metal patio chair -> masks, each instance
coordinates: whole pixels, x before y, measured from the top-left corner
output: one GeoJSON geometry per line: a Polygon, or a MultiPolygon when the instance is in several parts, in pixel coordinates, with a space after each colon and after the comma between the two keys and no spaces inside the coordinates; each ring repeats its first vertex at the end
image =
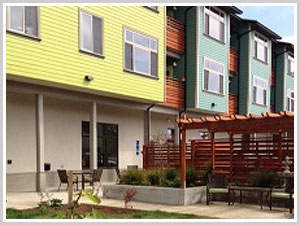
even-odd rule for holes
{"type": "Polygon", "coordinates": [[[208,174],[208,183],[206,189],[206,204],[209,205],[209,202],[212,201],[212,197],[215,195],[225,195],[229,205],[229,196],[228,179],[227,175],[223,174],[208,174]]]}
{"type": "MultiPolygon", "coordinates": [[[[57,171],[59,178],[60,182],[58,187],[58,191],[60,191],[61,185],[62,184],[66,184],[67,186],[66,191],[68,188],[68,178],[67,171],[63,169],[58,169],[57,171]]],[[[72,179],[73,185],[76,184],[76,190],[78,190],[78,178],[77,176],[73,176],[73,181],[72,179]]]]}

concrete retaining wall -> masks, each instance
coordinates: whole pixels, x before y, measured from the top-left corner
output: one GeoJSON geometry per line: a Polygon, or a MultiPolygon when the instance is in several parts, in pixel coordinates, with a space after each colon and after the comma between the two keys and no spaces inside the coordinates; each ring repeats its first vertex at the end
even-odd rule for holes
{"type": "Polygon", "coordinates": [[[123,200],[125,194],[128,189],[132,189],[136,190],[136,194],[132,200],[137,201],[153,203],[161,204],[180,205],[190,205],[194,204],[199,203],[205,204],[206,200],[206,186],[201,187],[187,188],[185,190],[178,188],[157,187],[149,186],[141,186],[125,185],[107,184],[103,184],[103,188],[104,198],[113,199],[118,199],[123,200]]]}

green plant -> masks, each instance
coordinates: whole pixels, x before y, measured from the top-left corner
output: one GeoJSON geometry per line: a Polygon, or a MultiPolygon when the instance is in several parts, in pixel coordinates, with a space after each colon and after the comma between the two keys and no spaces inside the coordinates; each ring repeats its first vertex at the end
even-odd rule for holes
{"type": "Polygon", "coordinates": [[[146,172],[146,178],[149,184],[150,185],[159,186],[161,183],[161,175],[160,171],[154,170],[150,170],[146,172]]]}
{"type": "Polygon", "coordinates": [[[85,189],[87,190],[82,190],[74,195],[75,199],[76,200],[73,200],[72,204],[69,208],[70,211],[69,212],[68,218],[73,219],[82,219],[86,217],[86,215],[84,214],[80,214],[75,212],[75,210],[79,205],[79,200],[83,197],[87,198],[88,199],[97,205],[99,205],[101,202],[100,198],[98,196],[99,189],[98,189],[95,191],[91,189],[85,189]]]}
{"type": "Polygon", "coordinates": [[[48,210],[50,207],[50,201],[52,195],[54,195],[47,192],[39,192],[38,194],[40,198],[40,200],[38,204],[38,208],[40,212],[40,213],[44,214],[48,212],[48,210]]]}
{"type": "Polygon", "coordinates": [[[134,170],[129,170],[124,172],[120,175],[119,185],[120,184],[137,185],[144,185],[146,184],[146,180],[144,175],[142,171],[134,170]]]}
{"type": "Polygon", "coordinates": [[[50,202],[49,207],[52,208],[57,209],[55,210],[62,208],[63,206],[62,202],[63,200],[61,199],[54,198],[50,199],[50,202]]]}
{"type": "Polygon", "coordinates": [[[187,187],[192,187],[196,186],[196,185],[199,180],[199,178],[197,170],[191,167],[187,167],[186,174],[186,183],[187,187]]]}
{"type": "Polygon", "coordinates": [[[180,174],[178,170],[177,169],[169,168],[168,168],[163,170],[162,185],[162,186],[169,187],[180,187],[180,174]]]}
{"type": "Polygon", "coordinates": [[[262,187],[269,187],[274,185],[275,184],[276,174],[272,171],[264,170],[261,170],[254,172],[250,175],[248,184],[249,186],[262,187]]]}
{"type": "Polygon", "coordinates": [[[204,174],[200,177],[200,184],[203,185],[207,185],[208,181],[208,176],[212,171],[212,167],[210,162],[208,163],[207,163],[204,174]]]}

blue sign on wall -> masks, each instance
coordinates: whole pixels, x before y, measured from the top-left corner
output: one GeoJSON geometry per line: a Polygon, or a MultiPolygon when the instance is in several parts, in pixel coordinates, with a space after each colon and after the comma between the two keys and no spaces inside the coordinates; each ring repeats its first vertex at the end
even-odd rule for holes
{"type": "Polygon", "coordinates": [[[139,140],[136,140],[136,155],[139,155],[140,148],[140,144],[139,140]]]}

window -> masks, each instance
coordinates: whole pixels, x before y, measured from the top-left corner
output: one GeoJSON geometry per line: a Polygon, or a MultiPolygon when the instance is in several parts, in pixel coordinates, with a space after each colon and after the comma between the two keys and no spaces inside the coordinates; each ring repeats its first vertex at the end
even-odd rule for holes
{"type": "Polygon", "coordinates": [[[219,94],[224,94],[224,67],[222,64],[218,63],[206,58],[204,58],[204,90],[219,94]]]}
{"type": "Polygon", "coordinates": [[[204,33],[209,36],[222,42],[224,42],[224,14],[215,8],[211,7],[205,7],[205,15],[204,22],[205,20],[204,27],[204,33]]]}
{"type": "Polygon", "coordinates": [[[38,7],[34,6],[9,6],[11,7],[7,7],[7,29],[10,31],[29,36],[35,37],[39,37],[39,18],[38,7]]]}
{"type": "Polygon", "coordinates": [[[175,129],[173,128],[168,128],[167,131],[167,141],[170,143],[174,143],[175,141],[175,129]]]}
{"type": "Polygon", "coordinates": [[[294,112],[294,92],[292,90],[288,90],[287,93],[287,111],[294,112]]]}
{"type": "Polygon", "coordinates": [[[254,57],[259,60],[263,62],[267,63],[268,59],[268,41],[265,39],[261,37],[260,37],[256,34],[255,33],[254,42],[254,57]]]}
{"type": "Polygon", "coordinates": [[[294,76],[294,58],[293,57],[289,55],[288,58],[288,73],[289,75],[294,76]]]}
{"type": "Polygon", "coordinates": [[[138,33],[132,31],[125,28],[124,36],[125,42],[125,50],[124,54],[125,62],[125,70],[153,77],[157,77],[158,69],[157,70],[158,64],[158,44],[157,40],[138,33]]]}
{"type": "Polygon", "coordinates": [[[80,11],[80,50],[98,55],[102,56],[103,54],[103,22],[101,18],[91,15],[82,11],[80,11]]]}
{"type": "Polygon", "coordinates": [[[259,78],[258,77],[254,77],[253,82],[253,102],[257,104],[264,105],[266,105],[267,89],[267,81],[259,78]]]}
{"type": "MultiPolygon", "coordinates": [[[[118,168],[118,124],[97,123],[97,168],[118,168]]],[[[90,132],[89,134],[90,128],[90,123],[87,121],[82,121],[82,169],[90,169],[90,132]]]]}

